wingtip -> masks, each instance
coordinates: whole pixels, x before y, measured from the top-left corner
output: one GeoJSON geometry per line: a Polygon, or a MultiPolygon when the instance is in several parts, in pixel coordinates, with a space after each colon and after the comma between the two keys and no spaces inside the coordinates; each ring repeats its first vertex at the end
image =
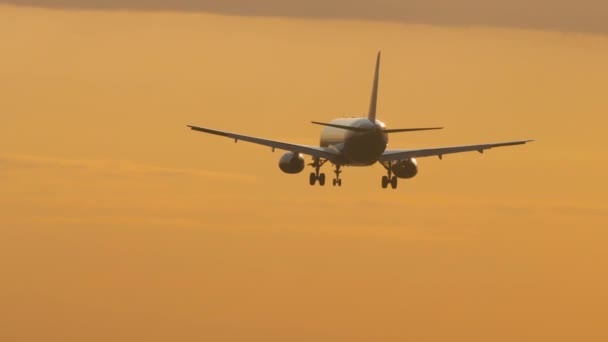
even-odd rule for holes
{"type": "Polygon", "coordinates": [[[192,125],[186,125],[189,129],[193,130],[197,130],[199,127],[192,125]]]}

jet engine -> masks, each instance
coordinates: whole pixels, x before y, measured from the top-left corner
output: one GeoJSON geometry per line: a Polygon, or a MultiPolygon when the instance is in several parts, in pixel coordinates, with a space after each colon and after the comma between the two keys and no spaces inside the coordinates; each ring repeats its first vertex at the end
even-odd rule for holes
{"type": "Polygon", "coordinates": [[[279,163],[279,168],[285,173],[291,174],[295,174],[299,173],[303,170],[305,166],[305,162],[303,157],[301,154],[297,154],[292,152],[287,152],[280,158],[279,163]]]}
{"type": "Polygon", "coordinates": [[[392,172],[399,178],[413,178],[418,172],[418,168],[417,164],[416,159],[412,158],[411,159],[403,160],[398,162],[392,166],[392,172]]]}

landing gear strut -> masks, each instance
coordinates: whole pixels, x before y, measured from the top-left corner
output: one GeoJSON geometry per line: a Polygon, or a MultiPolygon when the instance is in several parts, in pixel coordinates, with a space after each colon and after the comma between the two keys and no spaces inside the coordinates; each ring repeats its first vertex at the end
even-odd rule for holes
{"type": "Polygon", "coordinates": [[[340,179],[340,175],[342,171],[340,170],[341,166],[337,164],[336,163],[334,172],[336,176],[335,177],[333,180],[333,186],[341,186],[342,184],[342,180],[340,179]]]}
{"type": "Polygon", "coordinates": [[[310,173],[310,177],[309,180],[311,187],[312,185],[313,187],[318,180],[320,186],[324,186],[325,184],[325,178],[326,178],[324,173],[320,173],[320,169],[322,165],[323,165],[328,161],[326,160],[322,160],[319,158],[314,158],[313,163],[309,164],[309,165],[314,167],[315,168],[315,172],[310,173]]]}
{"type": "Polygon", "coordinates": [[[382,163],[382,164],[387,171],[387,176],[383,176],[382,178],[382,182],[381,184],[383,189],[387,188],[390,183],[392,189],[396,189],[398,184],[396,176],[393,176],[392,171],[392,162],[390,161],[386,163],[382,163]]]}

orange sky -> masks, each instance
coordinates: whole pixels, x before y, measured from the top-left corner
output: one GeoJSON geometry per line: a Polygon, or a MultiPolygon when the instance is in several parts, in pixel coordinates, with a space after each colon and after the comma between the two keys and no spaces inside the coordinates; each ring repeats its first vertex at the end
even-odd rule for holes
{"type": "Polygon", "coordinates": [[[194,341],[374,340],[393,341],[606,341],[608,240],[607,143],[608,40],[607,36],[506,29],[437,27],[355,21],[229,17],[198,14],[46,10],[0,6],[0,265],[3,276],[0,286],[0,341],[164,341],[171,339],[194,341]],[[384,50],[378,114],[389,127],[446,126],[444,131],[394,135],[390,147],[421,147],[535,138],[530,145],[418,161],[421,171],[415,179],[402,181],[397,191],[380,190],[381,166],[345,169],[342,189],[309,187],[306,173],[285,176],[277,167],[279,151],[188,131],[186,123],[307,144],[318,143],[319,128],[307,122],[366,113],[375,53],[384,50]]]}
{"type": "Polygon", "coordinates": [[[342,18],[436,25],[509,27],[581,32],[608,34],[608,3],[603,0],[418,0],[311,0],[304,1],[290,0],[176,0],[169,1],[149,0],[0,0],[0,4],[11,4],[23,6],[37,6],[49,8],[76,9],[99,9],[198,12],[245,16],[265,16],[307,18],[342,18]]]}

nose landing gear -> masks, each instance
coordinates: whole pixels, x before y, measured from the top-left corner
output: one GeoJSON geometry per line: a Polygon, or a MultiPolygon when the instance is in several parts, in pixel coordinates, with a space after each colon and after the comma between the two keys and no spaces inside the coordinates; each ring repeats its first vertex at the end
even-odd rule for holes
{"type": "Polygon", "coordinates": [[[340,179],[340,175],[342,171],[340,170],[341,166],[337,164],[336,163],[334,172],[336,176],[335,177],[333,180],[333,186],[341,186],[342,184],[342,180],[340,179]]]}

